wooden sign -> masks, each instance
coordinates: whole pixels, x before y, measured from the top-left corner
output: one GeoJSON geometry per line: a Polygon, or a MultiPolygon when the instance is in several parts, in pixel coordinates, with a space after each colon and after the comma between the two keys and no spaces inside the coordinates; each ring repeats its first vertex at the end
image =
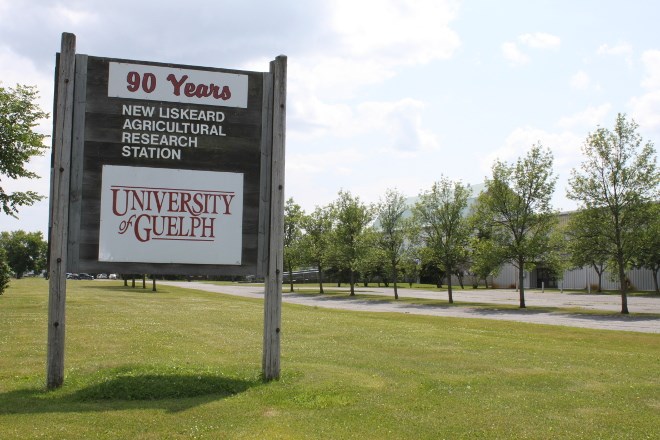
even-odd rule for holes
{"type": "Polygon", "coordinates": [[[259,229],[268,222],[268,211],[261,201],[262,180],[267,177],[262,168],[262,155],[268,156],[268,135],[263,128],[265,91],[264,73],[122,60],[76,55],[76,110],[79,116],[74,122],[72,174],[79,177],[71,180],[68,266],[70,271],[166,274],[208,274],[263,275],[263,265],[259,260],[259,240],[266,240],[265,227],[260,238],[259,229]]]}
{"type": "Polygon", "coordinates": [[[283,255],[284,161],[286,98],[286,57],[280,56],[270,63],[270,72],[252,72],[93,57],[75,53],[75,35],[63,32],[61,53],[57,57],[49,223],[49,299],[46,385],[50,389],[62,386],[64,378],[64,358],[66,271],[166,274],[256,275],[265,277],[263,376],[268,381],[280,376],[281,298],[283,255]]]}

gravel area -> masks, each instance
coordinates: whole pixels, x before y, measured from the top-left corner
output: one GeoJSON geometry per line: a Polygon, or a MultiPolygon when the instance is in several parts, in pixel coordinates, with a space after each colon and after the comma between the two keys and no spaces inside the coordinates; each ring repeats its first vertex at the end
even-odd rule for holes
{"type": "MultiPolygon", "coordinates": [[[[375,294],[393,297],[393,288],[366,288],[356,287],[356,298],[316,295],[305,295],[283,292],[283,302],[309,306],[348,310],[375,312],[390,312],[450,317],[490,319],[611,330],[618,330],[651,333],[660,333],[660,296],[648,297],[628,297],[628,308],[633,315],[620,315],[620,297],[616,295],[600,295],[577,293],[542,292],[538,290],[525,291],[526,306],[569,308],[602,311],[602,314],[591,314],[548,312],[527,309],[501,310],[485,309],[466,305],[461,307],[460,302],[517,305],[519,293],[510,289],[454,290],[454,305],[419,305],[390,301],[368,301],[359,299],[360,294],[375,294]],[[648,317],[640,313],[655,314],[648,317]]],[[[169,282],[161,281],[160,284],[175,285],[180,287],[254,298],[263,298],[264,290],[262,286],[236,285],[217,285],[195,282],[169,282]]],[[[440,292],[411,289],[399,289],[399,297],[409,297],[447,300],[447,292],[440,292]]]]}

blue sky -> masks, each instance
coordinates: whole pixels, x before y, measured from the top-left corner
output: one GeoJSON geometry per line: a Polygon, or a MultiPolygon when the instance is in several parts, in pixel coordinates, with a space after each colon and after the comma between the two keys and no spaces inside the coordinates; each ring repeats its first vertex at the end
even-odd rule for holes
{"type": "MultiPolygon", "coordinates": [[[[561,211],[577,207],[564,196],[570,170],[581,162],[581,146],[589,132],[600,126],[612,127],[618,111],[634,118],[644,139],[656,143],[660,136],[660,2],[648,0],[615,1],[468,1],[416,0],[240,1],[90,1],[0,0],[0,79],[5,87],[18,83],[38,85],[43,109],[52,109],[54,60],[63,31],[77,35],[77,52],[90,55],[262,71],[268,70],[268,62],[281,53],[289,57],[287,132],[286,193],[309,211],[333,201],[341,188],[352,192],[366,202],[377,202],[387,188],[396,188],[410,197],[429,188],[442,175],[471,184],[482,183],[495,159],[513,161],[538,142],[554,151],[554,171],[559,177],[553,204],[561,211]]],[[[0,216],[0,230],[47,230],[47,201],[21,210],[19,221],[0,216]]],[[[48,194],[49,156],[35,159],[30,167],[44,177],[38,181],[1,183],[4,189],[31,189],[48,194]]],[[[51,121],[44,121],[39,130],[49,134],[51,121]]]]}

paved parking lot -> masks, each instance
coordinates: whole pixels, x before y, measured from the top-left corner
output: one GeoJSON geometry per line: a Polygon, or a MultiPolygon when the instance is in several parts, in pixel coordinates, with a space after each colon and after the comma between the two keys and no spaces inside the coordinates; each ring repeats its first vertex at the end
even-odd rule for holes
{"type": "MultiPolygon", "coordinates": [[[[355,298],[317,295],[312,296],[286,292],[286,285],[282,302],[338,309],[377,312],[390,312],[451,317],[491,319],[612,330],[618,330],[653,333],[660,333],[660,296],[648,297],[628,297],[628,308],[632,315],[623,315],[618,313],[621,308],[620,297],[616,295],[600,295],[576,293],[542,292],[538,290],[526,291],[525,298],[527,307],[551,307],[602,311],[602,313],[592,314],[549,312],[526,309],[502,310],[487,309],[466,305],[461,307],[460,302],[470,303],[505,304],[518,306],[519,294],[513,289],[454,290],[454,305],[419,305],[390,301],[379,302],[360,300],[360,294],[375,294],[393,297],[393,288],[357,288],[355,298]],[[652,314],[648,316],[640,315],[641,313],[652,314]]],[[[205,283],[191,282],[159,282],[181,287],[255,298],[263,298],[263,287],[235,285],[219,286],[205,283]]],[[[398,289],[401,298],[410,297],[447,300],[447,292],[440,292],[411,289],[398,289]]]]}

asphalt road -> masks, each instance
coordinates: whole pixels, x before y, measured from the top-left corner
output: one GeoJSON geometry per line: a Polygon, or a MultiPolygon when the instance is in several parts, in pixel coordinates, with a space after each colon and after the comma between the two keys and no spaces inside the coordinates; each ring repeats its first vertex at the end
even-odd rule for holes
{"type": "MultiPolygon", "coordinates": [[[[527,306],[580,309],[601,311],[603,313],[593,314],[549,312],[528,309],[497,310],[474,307],[467,304],[461,307],[460,303],[478,303],[518,305],[519,293],[510,289],[454,290],[454,305],[420,305],[391,301],[372,301],[360,300],[360,295],[375,294],[393,297],[393,288],[366,288],[356,287],[356,297],[352,298],[346,297],[314,295],[304,295],[285,292],[288,286],[284,286],[283,302],[309,306],[348,310],[374,312],[390,312],[449,317],[473,318],[503,320],[541,324],[651,333],[660,333],[660,296],[646,297],[628,297],[628,307],[632,315],[623,315],[619,313],[621,308],[620,297],[616,295],[600,295],[576,293],[541,292],[537,290],[527,290],[525,297],[527,306]],[[648,316],[642,314],[654,314],[648,316]]],[[[263,286],[237,285],[217,285],[195,282],[169,282],[161,281],[160,284],[176,285],[180,287],[261,299],[264,293],[263,286]]],[[[399,296],[403,298],[409,297],[447,300],[447,292],[439,292],[414,289],[399,289],[399,296]]]]}

